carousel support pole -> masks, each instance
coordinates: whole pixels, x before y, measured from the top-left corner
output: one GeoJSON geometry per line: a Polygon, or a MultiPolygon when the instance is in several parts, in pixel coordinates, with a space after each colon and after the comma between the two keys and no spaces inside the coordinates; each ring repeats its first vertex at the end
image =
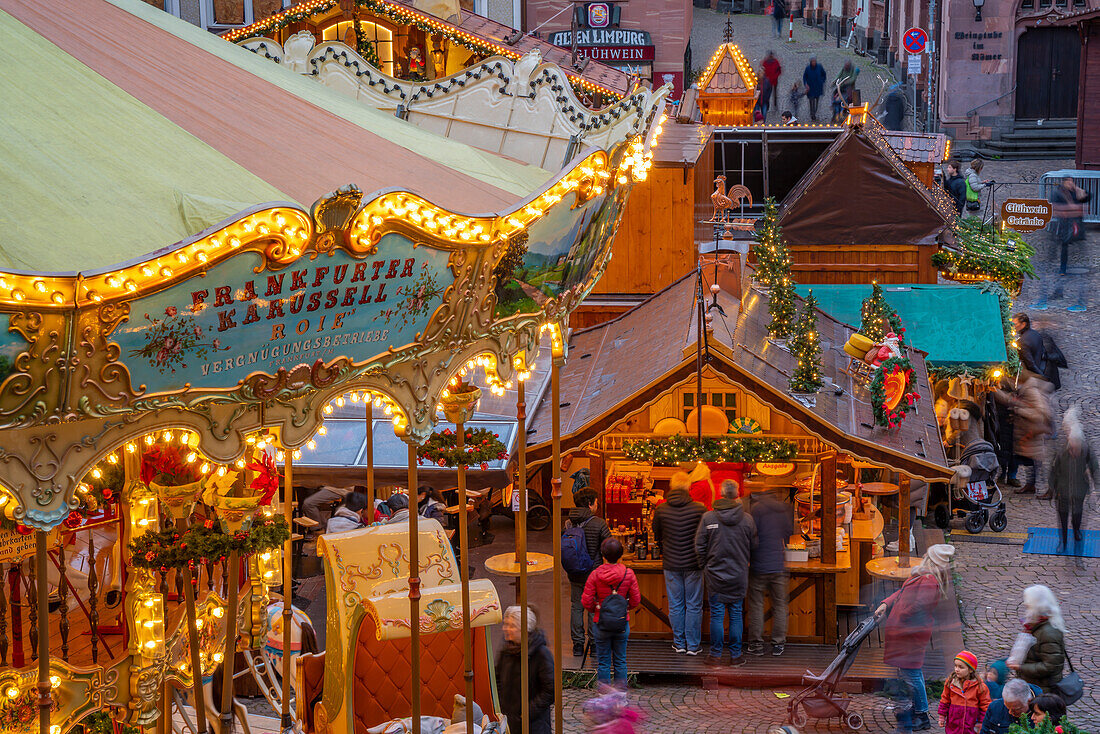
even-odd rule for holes
{"type": "MultiPolygon", "coordinates": [[[[464,672],[466,705],[466,734],[473,734],[473,712],[474,690],[473,651],[472,630],[469,617],[470,603],[469,553],[466,466],[460,462],[457,467],[459,515],[460,561],[461,595],[462,603],[464,672]]],[[[463,450],[465,436],[464,420],[458,420],[456,424],[456,446],[460,455],[463,450]]]]}
{"type": "Polygon", "coordinates": [[[409,577],[409,588],[411,631],[411,699],[412,732],[421,732],[421,655],[419,622],[420,616],[419,542],[418,511],[416,503],[418,482],[417,473],[417,446],[410,442],[408,448],[408,479],[410,500],[409,515],[410,562],[409,577]]]}
{"type": "Polygon", "coordinates": [[[51,699],[48,612],[48,585],[45,580],[47,576],[47,535],[45,531],[38,530],[35,534],[36,555],[35,560],[36,574],[39,581],[36,589],[38,625],[38,677],[37,686],[39,694],[39,734],[49,734],[50,728],[51,699]]]}
{"type": "Polygon", "coordinates": [[[551,368],[552,442],[552,475],[551,490],[553,521],[553,583],[555,591],[554,600],[554,637],[553,652],[555,664],[555,711],[554,730],[555,734],[563,734],[562,685],[563,662],[562,657],[562,618],[561,605],[556,597],[561,589],[561,515],[562,485],[560,447],[560,366],[561,358],[554,355],[551,368]]]}
{"type": "Polygon", "coordinates": [[[233,729],[234,668],[235,664],[239,594],[239,555],[237,550],[232,550],[228,560],[228,599],[226,613],[226,634],[222,665],[223,669],[221,702],[223,707],[220,713],[221,725],[220,729],[222,734],[230,734],[233,729]]]}
{"type": "Polygon", "coordinates": [[[908,566],[911,551],[910,542],[910,477],[904,474],[900,477],[898,501],[899,505],[898,512],[898,518],[899,536],[898,541],[899,565],[903,567],[908,566]]]}
{"type": "Polygon", "coordinates": [[[516,515],[516,535],[517,561],[519,569],[518,586],[520,613],[521,707],[521,727],[524,732],[530,731],[529,671],[528,608],[527,541],[526,531],[527,517],[527,506],[526,427],[525,420],[526,416],[525,389],[524,381],[517,376],[517,476],[514,490],[518,493],[518,511],[516,515]]]}
{"type": "MultiPolygon", "coordinates": [[[[196,720],[196,734],[206,734],[207,730],[206,709],[203,692],[202,669],[199,640],[198,635],[194,578],[190,565],[183,567],[184,593],[188,628],[190,661],[192,676],[193,705],[195,710],[196,720]]],[[[184,517],[179,522],[179,530],[181,534],[187,530],[188,518],[184,517]]]]}
{"type": "MultiPolygon", "coordinates": [[[[293,602],[292,554],[293,542],[290,537],[284,542],[283,555],[283,639],[281,707],[281,727],[284,732],[290,730],[294,724],[290,709],[291,687],[291,661],[293,602]]],[[[285,450],[283,505],[284,515],[288,527],[292,527],[293,485],[293,450],[285,450]]]]}
{"type": "Polygon", "coordinates": [[[371,503],[370,506],[371,515],[373,515],[375,509],[374,504],[376,499],[375,492],[374,457],[373,418],[373,402],[368,392],[366,402],[366,425],[367,493],[371,503]]]}

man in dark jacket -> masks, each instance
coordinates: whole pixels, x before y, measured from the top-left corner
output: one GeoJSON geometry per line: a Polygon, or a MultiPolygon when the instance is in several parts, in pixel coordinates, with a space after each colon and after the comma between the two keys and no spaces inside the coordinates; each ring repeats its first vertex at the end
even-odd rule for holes
{"type": "Polygon", "coordinates": [[[992,701],[987,710],[983,719],[980,734],[1005,734],[1013,724],[1019,723],[1020,717],[1027,714],[1030,702],[1034,695],[1029,685],[1021,679],[1015,678],[1006,683],[1002,692],[1002,696],[992,701]]]}
{"type": "Polygon", "coordinates": [[[501,713],[507,715],[509,732],[516,734],[551,734],[551,711],[555,695],[555,664],[542,630],[536,628],[537,619],[532,611],[528,609],[528,681],[530,728],[525,727],[522,718],[522,690],[520,634],[521,630],[520,615],[522,611],[520,607],[514,606],[504,610],[503,621],[505,643],[497,659],[495,669],[501,713]]]}
{"type": "Polygon", "coordinates": [[[786,568],[785,548],[794,529],[790,506],[776,498],[770,490],[752,494],[750,512],[755,524],[758,540],[751,561],[748,589],[748,643],[745,652],[758,656],[764,655],[763,632],[763,604],[765,591],[770,598],[772,609],[772,655],[779,656],[784,653],[788,618],[788,574],[786,568]]]}
{"type": "Polygon", "coordinates": [[[1016,314],[1013,318],[1013,322],[1017,335],[1017,343],[1020,360],[1026,368],[1037,375],[1042,376],[1046,374],[1047,364],[1045,348],[1042,335],[1032,328],[1028,314],[1022,312],[1016,314]]]}
{"type": "Polygon", "coordinates": [[[809,101],[810,114],[813,122],[817,122],[818,106],[820,99],[823,94],[826,78],[826,73],[823,67],[819,65],[815,57],[810,59],[803,75],[803,82],[806,88],[806,94],[809,101]]]}
{"type": "Polygon", "coordinates": [[[945,167],[945,174],[943,186],[945,190],[951,198],[953,202],[958,215],[962,215],[966,201],[966,183],[960,172],[960,163],[953,159],[948,161],[945,167]]]}
{"type": "Polygon", "coordinates": [[[729,641],[730,665],[736,668],[744,664],[741,647],[743,624],[742,609],[747,586],[749,561],[757,540],[756,529],[752,518],[744,513],[738,495],[738,485],[733,480],[725,480],[721,487],[721,497],[714,502],[713,509],[703,515],[695,536],[696,554],[704,570],[710,611],[710,653],[706,659],[709,664],[721,663],[726,636],[724,630],[725,618],[729,615],[729,641]]]}
{"type": "Polygon", "coordinates": [[[703,591],[702,574],[696,554],[694,540],[704,509],[702,503],[692,500],[689,491],[691,478],[684,472],[677,472],[670,478],[670,488],[665,496],[666,501],[655,509],[652,525],[655,539],[662,553],[662,564],[668,601],[670,623],[673,630],[673,652],[697,655],[701,649],[701,634],[703,591]]]}
{"type": "MultiPolygon", "coordinates": [[[[604,540],[612,537],[609,527],[604,519],[595,515],[598,503],[596,492],[587,486],[573,495],[575,507],[569,511],[568,527],[583,527],[587,552],[593,560],[593,568],[600,563],[600,548],[604,540]]],[[[588,577],[586,574],[569,574],[571,605],[570,629],[573,646],[573,656],[583,657],[587,637],[591,640],[591,615],[586,613],[580,600],[588,577]]]]}

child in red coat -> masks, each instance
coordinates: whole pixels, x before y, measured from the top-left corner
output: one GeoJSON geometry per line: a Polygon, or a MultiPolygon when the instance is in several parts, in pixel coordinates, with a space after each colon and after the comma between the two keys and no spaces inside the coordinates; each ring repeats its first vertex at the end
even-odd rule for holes
{"type": "Polygon", "coordinates": [[[627,671],[625,659],[627,641],[629,634],[629,623],[622,630],[610,631],[603,628],[600,623],[600,609],[610,595],[616,594],[625,598],[628,610],[637,609],[641,603],[640,589],[634,572],[619,561],[624,553],[621,541],[613,537],[603,541],[600,550],[604,562],[593,570],[588,576],[582,596],[582,604],[584,608],[594,613],[593,627],[592,631],[597,650],[597,678],[602,683],[610,683],[614,672],[615,684],[624,689],[627,681],[627,671]]]}
{"type": "Polygon", "coordinates": [[[946,734],[973,734],[981,724],[990,703],[990,696],[988,688],[985,683],[976,673],[977,659],[973,653],[964,650],[955,656],[953,673],[945,683],[938,710],[940,727],[944,728],[946,734]]]}

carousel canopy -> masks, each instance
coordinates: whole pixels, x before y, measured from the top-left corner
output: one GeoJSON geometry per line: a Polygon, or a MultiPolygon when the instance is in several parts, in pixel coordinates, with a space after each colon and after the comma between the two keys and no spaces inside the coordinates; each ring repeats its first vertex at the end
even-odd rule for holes
{"type": "Polygon", "coordinates": [[[5,245],[0,251],[0,267],[17,270],[70,271],[110,265],[187,237],[257,202],[291,200],[307,206],[326,193],[353,181],[366,191],[398,186],[452,210],[476,213],[499,210],[548,181],[547,172],[440,137],[350,99],[137,0],[89,0],[81,5],[80,22],[58,22],[73,12],[63,0],[28,3],[0,0],[0,32],[7,41],[0,65],[0,97],[9,102],[0,113],[0,148],[7,164],[0,176],[5,245]]]}
{"type": "MultiPolygon", "coordinates": [[[[979,287],[966,285],[899,285],[882,287],[886,300],[897,312],[906,329],[905,341],[928,353],[928,361],[938,366],[961,365],[978,367],[1003,363],[1007,359],[1002,329],[1000,306],[996,293],[982,291],[979,287]]],[[[821,310],[842,322],[855,326],[860,325],[862,302],[871,295],[872,285],[795,285],[796,291],[803,298],[811,288],[821,310]]]]}

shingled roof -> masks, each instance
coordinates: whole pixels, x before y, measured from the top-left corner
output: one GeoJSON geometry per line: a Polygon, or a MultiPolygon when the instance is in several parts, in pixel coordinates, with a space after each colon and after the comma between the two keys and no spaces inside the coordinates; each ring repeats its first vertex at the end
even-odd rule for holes
{"type": "Polygon", "coordinates": [[[928,189],[908,167],[886,138],[883,126],[865,111],[852,113],[847,127],[825,151],[784,199],[779,209],[779,223],[787,240],[792,244],[834,246],[840,244],[881,245],[951,243],[956,211],[942,188],[928,189]]]}
{"type": "Polygon", "coordinates": [[[948,148],[947,136],[941,133],[921,133],[901,131],[883,131],[883,136],[892,148],[903,161],[914,163],[940,163],[945,159],[948,148]]]}
{"type": "Polygon", "coordinates": [[[715,95],[755,93],[757,79],[751,67],[734,43],[722,43],[715,52],[698,86],[701,95],[715,95]]]}
{"type": "MultiPolygon", "coordinates": [[[[855,329],[818,311],[818,324],[823,350],[823,370],[827,386],[817,394],[815,407],[806,407],[791,396],[786,387],[796,359],[787,351],[769,343],[766,337],[768,299],[748,290],[740,315],[736,297],[722,290],[716,296],[729,319],[714,312],[714,328],[709,337],[709,367],[828,444],[858,458],[928,480],[943,480],[950,476],[934,416],[924,353],[910,349],[907,354],[914,367],[918,406],[895,431],[874,426],[867,389],[843,371],[849,360],[842,347],[855,329]]],[[[696,373],[695,273],[688,274],[619,318],[571,335],[568,360],[561,370],[560,389],[562,452],[587,446],[629,414],[678,385],[693,380],[696,373]]],[[[536,463],[549,457],[552,423],[548,394],[536,406],[528,430],[529,460],[536,463]]]]}

